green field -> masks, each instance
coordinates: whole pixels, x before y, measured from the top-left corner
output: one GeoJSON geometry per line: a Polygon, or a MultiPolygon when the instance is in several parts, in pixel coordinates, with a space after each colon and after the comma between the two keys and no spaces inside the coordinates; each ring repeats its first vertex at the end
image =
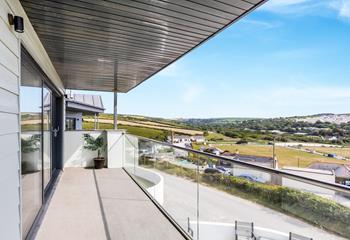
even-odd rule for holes
{"type": "MultiPolygon", "coordinates": [[[[145,128],[133,126],[123,125],[118,124],[118,129],[123,129],[127,131],[127,133],[152,139],[163,141],[167,138],[167,133],[164,131],[156,129],[149,128],[145,128]]],[[[90,122],[83,122],[83,129],[86,130],[93,130],[94,128],[94,123],[90,122]]],[[[113,124],[100,123],[99,125],[99,129],[113,129],[113,124]]]]}
{"type": "MultiPolygon", "coordinates": [[[[305,147],[305,149],[315,150],[317,152],[327,154],[336,154],[336,155],[348,158],[350,158],[350,147],[305,147]]],[[[349,163],[350,165],[350,162],[349,163]]]]}
{"type": "MultiPolygon", "coordinates": [[[[276,147],[276,155],[279,163],[279,167],[287,166],[300,167],[306,167],[315,162],[322,162],[345,163],[349,163],[348,161],[340,160],[310,153],[298,150],[282,147],[276,147]]],[[[230,152],[234,153],[238,150],[240,154],[252,155],[268,157],[272,157],[273,153],[273,149],[272,145],[260,145],[246,144],[242,145],[236,144],[217,144],[213,145],[223,150],[226,150],[230,152]]]]}
{"type": "Polygon", "coordinates": [[[221,142],[219,141],[226,142],[230,142],[234,141],[234,139],[226,136],[222,134],[214,132],[208,132],[208,135],[206,136],[205,137],[207,141],[216,141],[221,142]]]}

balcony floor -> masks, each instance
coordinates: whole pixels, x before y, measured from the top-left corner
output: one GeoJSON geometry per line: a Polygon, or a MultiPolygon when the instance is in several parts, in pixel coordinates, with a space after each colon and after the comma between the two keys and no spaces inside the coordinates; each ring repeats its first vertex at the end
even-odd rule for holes
{"type": "Polygon", "coordinates": [[[58,184],[36,238],[40,240],[71,239],[77,240],[82,239],[92,239],[96,240],[103,239],[126,239],[131,240],[141,239],[145,240],[150,239],[154,240],[159,239],[184,239],[180,234],[132,180],[122,169],[106,169],[98,170],[78,168],[67,168],[64,171],[58,184]]]}

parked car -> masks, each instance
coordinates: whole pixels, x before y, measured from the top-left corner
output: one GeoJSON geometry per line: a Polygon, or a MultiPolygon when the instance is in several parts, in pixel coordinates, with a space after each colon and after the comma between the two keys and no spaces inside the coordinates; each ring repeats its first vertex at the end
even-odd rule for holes
{"type": "Polygon", "coordinates": [[[265,183],[267,182],[263,179],[255,176],[251,174],[240,174],[242,175],[238,175],[237,177],[245,179],[249,181],[260,183],[265,183]]]}
{"type": "Polygon", "coordinates": [[[216,168],[224,172],[225,175],[233,175],[231,173],[231,169],[227,168],[226,168],[223,166],[217,166],[216,168]]]}
{"type": "Polygon", "coordinates": [[[217,168],[216,168],[209,167],[208,169],[207,167],[204,171],[204,173],[209,174],[225,174],[225,171],[221,170],[217,168]]]}

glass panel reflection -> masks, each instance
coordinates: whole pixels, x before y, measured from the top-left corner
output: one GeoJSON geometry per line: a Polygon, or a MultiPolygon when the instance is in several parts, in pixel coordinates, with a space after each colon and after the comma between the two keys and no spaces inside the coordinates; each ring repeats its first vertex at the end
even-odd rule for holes
{"type": "Polygon", "coordinates": [[[194,239],[206,240],[215,239],[219,240],[234,239],[285,240],[294,239],[302,239],[335,240],[347,239],[350,234],[350,190],[343,186],[338,186],[305,179],[295,174],[290,175],[286,172],[276,170],[262,166],[246,163],[241,160],[230,159],[186,149],[127,134],[126,139],[126,149],[129,153],[125,163],[126,169],[136,180],[163,208],[177,223],[187,233],[194,239]]]}
{"type": "Polygon", "coordinates": [[[23,57],[22,61],[21,96],[20,100],[21,108],[21,161],[22,195],[22,225],[23,237],[26,236],[42,204],[42,123],[42,82],[40,77],[28,61],[27,57],[23,57]]]}

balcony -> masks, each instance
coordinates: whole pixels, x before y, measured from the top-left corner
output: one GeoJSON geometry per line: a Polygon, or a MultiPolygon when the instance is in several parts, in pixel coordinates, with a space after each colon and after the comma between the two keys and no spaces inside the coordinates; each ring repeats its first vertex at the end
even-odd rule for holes
{"type": "Polygon", "coordinates": [[[121,169],[106,169],[98,170],[79,168],[66,168],[62,175],[58,185],[52,198],[45,217],[39,230],[36,239],[105,239],[184,239],[176,229],[126,173],[121,169]]]}
{"type": "MultiPolygon", "coordinates": [[[[107,132],[108,144],[107,152],[109,168],[98,170],[83,167],[88,166],[89,156],[76,166],[77,148],[65,156],[66,167],[61,176],[37,235],[37,239],[196,239],[204,240],[215,239],[219,240],[234,239],[238,232],[235,221],[252,224],[253,236],[257,239],[265,240],[314,239],[334,240],[347,239],[350,234],[350,193],[347,187],[314,180],[280,171],[195,151],[119,132],[107,132]],[[209,171],[205,169],[224,169],[217,166],[225,166],[226,171],[209,171]],[[122,168],[112,168],[113,164],[122,164],[122,168]],[[301,238],[291,238],[291,234],[295,234],[301,238]]],[[[71,135],[80,136],[82,132],[66,132],[71,135]]],[[[79,156],[86,156],[81,151],[79,156]]],[[[241,239],[239,234],[237,239],[241,239]]]]}

